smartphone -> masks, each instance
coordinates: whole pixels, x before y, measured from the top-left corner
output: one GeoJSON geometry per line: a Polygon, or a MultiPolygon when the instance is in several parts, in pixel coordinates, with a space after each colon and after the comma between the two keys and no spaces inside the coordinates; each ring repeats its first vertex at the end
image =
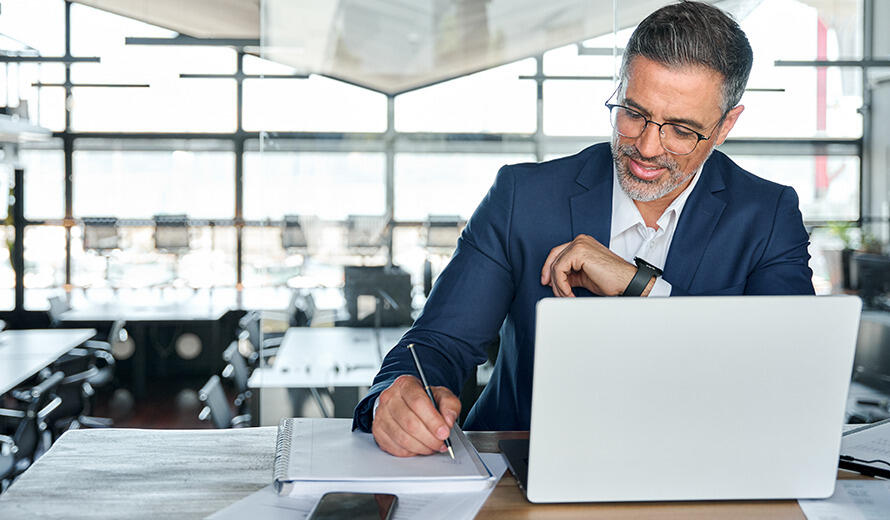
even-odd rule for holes
{"type": "Polygon", "coordinates": [[[397,504],[397,496],[391,494],[330,492],[322,496],[308,516],[308,520],[390,520],[397,504]]]}

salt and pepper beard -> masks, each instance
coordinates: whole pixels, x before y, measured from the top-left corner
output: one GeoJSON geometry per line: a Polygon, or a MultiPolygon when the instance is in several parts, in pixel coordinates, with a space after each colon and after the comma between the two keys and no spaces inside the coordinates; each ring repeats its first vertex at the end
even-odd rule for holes
{"type": "MultiPolygon", "coordinates": [[[[687,181],[699,170],[700,166],[689,173],[683,172],[677,163],[667,153],[651,158],[645,158],[634,145],[626,144],[619,144],[617,134],[613,134],[611,142],[611,149],[619,183],[623,191],[633,200],[641,202],[650,202],[661,198],[672,192],[687,181]],[[630,172],[627,162],[620,160],[624,158],[637,160],[656,165],[667,169],[667,178],[663,175],[653,180],[640,179],[630,172]]],[[[711,150],[705,160],[709,157],[711,150]]]]}

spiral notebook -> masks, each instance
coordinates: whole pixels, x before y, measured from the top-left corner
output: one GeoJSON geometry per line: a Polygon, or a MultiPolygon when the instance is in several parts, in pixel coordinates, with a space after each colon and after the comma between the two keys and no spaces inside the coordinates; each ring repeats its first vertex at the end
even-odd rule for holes
{"type": "Polygon", "coordinates": [[[371,434],[351,430],[352,420],[347,419],[286,418],[280,420],[274,462],[274,486],[280,495],[296,495],[331,491],[354,492],[436,492],[457,491],[464,492],[485,489],[497,481],[460,428],[453,428],[451,434],[455,457],[454,461],[446,454],[400,458],[384,453],[376,444],[371,434]]]}

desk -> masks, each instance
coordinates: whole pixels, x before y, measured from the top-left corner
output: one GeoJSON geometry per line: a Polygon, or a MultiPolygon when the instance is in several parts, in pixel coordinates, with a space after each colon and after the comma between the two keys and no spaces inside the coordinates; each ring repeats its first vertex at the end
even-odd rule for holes
{"type": "Polygon", "coordinates": [[[300,394],[293,389],[309,388],[324,416],[332,416],[323,404],[317,389],[328,388],[340,388],[333,395],[333,415],[347,416],[346,411],[351,411],[360,398],[359,387],[370,387],[381,363],[380,355],[394,347],[408,329],[404,327],[383,328],[376,330],[372,328],[337,327],[293,327],[286,330],[272,367],[254,369],[248,382],[249,387],[259,391],[251,398],[251,414],[254,425],[259,425],[262,418],[267,416],[272,417],[273,421],[262,421],[267,425],[277,424],[278,416],[299,415],[300,394]],[[290,407],[280,408],[284,402],[290,402],[290,407]]]}
{"type": "Polygon", "coordinates": [[[3,394],[20,384],[63,355],[92,337],[97,333],[94,329],[48,329],[44,330],[12,330],[0,332],[0,394],[3,394]]]}
{"type": "Polygon", "coordinates": [[[220,302],[205,296],[170,302],[154,302],[124,303],[117,301],[84,304],[61,314],[59,318],[64,326],[108,326],[112,321],[125,320],[134,345],[132,360],[118,364],[118,374],[122,375],[122,379],[131,381],[134,394],[139,398],[147,393],[147,381],[149,377],[165,377],[169,371],[181,370],[179,363],[185,363],[195,367],[192,371],[202,375],[217,372],[222,368],[221,357],[224,333],[220,331],[221,321],[231,308],[227,299],[220,302]],[[201,355],[195,359],[181,360],[175,353],[173,347],[178,336],[184,332],[198,333],[202,343],[201,355]],[[149,350],[152,346],[157,353],[150,356],[149,350]]]}
{"type": "MultiPolygon", "coordinates": [[[[66,432],[0,499],[0,516],[6,520],[30,520],[36,518],[95,519],[150,519],[161,518],[200,519],[270,484],[276,427],[229,430],[77,430],[66,432]]],[[[700,518],[805,519],[795,500],[775,501],[534,505],[527,502],[509,472],[498,484],[477,518],[482,519],[546,518],[575,519],[700,518]]],[[[497,440],[527,437],[527,432],[471,432],[468,436],[481,452],[497,452],[497,440]]],[[[855,474],[840,471],[840,478],[855,478],[855,474]]]]}
{"type": "Polygon", "coordinates": [[[329,328],[291,327],[285,334],[272,367],[254,370],[248,384],[252,388],[306,388],[370,386],[380,366],[380,352],[384,355],[397,343],[409,328],[403,327],[381,328],[379,346],[374,328],[335,327],[329,328]]]}

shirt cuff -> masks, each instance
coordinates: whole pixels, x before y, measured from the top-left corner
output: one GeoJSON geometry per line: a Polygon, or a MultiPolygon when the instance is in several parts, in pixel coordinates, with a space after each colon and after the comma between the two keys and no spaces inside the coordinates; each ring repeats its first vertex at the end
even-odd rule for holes
{"type": "MultiPolygon", "coordinates": [[[[652,289],[648,295],[648,297],[666,297],[670,296],[672,289],[671,284],[660,277],[657,277],[652,289]]],[[[376,409],[376,402],[375,404],[375,411],[376,409]]]]}
{"type": "Polygon", "coordinates": [[[372,410],[372,422],[376,417],[376,413],[379,403],[379,398],[374,399],[374,404],[372,410]]]}

